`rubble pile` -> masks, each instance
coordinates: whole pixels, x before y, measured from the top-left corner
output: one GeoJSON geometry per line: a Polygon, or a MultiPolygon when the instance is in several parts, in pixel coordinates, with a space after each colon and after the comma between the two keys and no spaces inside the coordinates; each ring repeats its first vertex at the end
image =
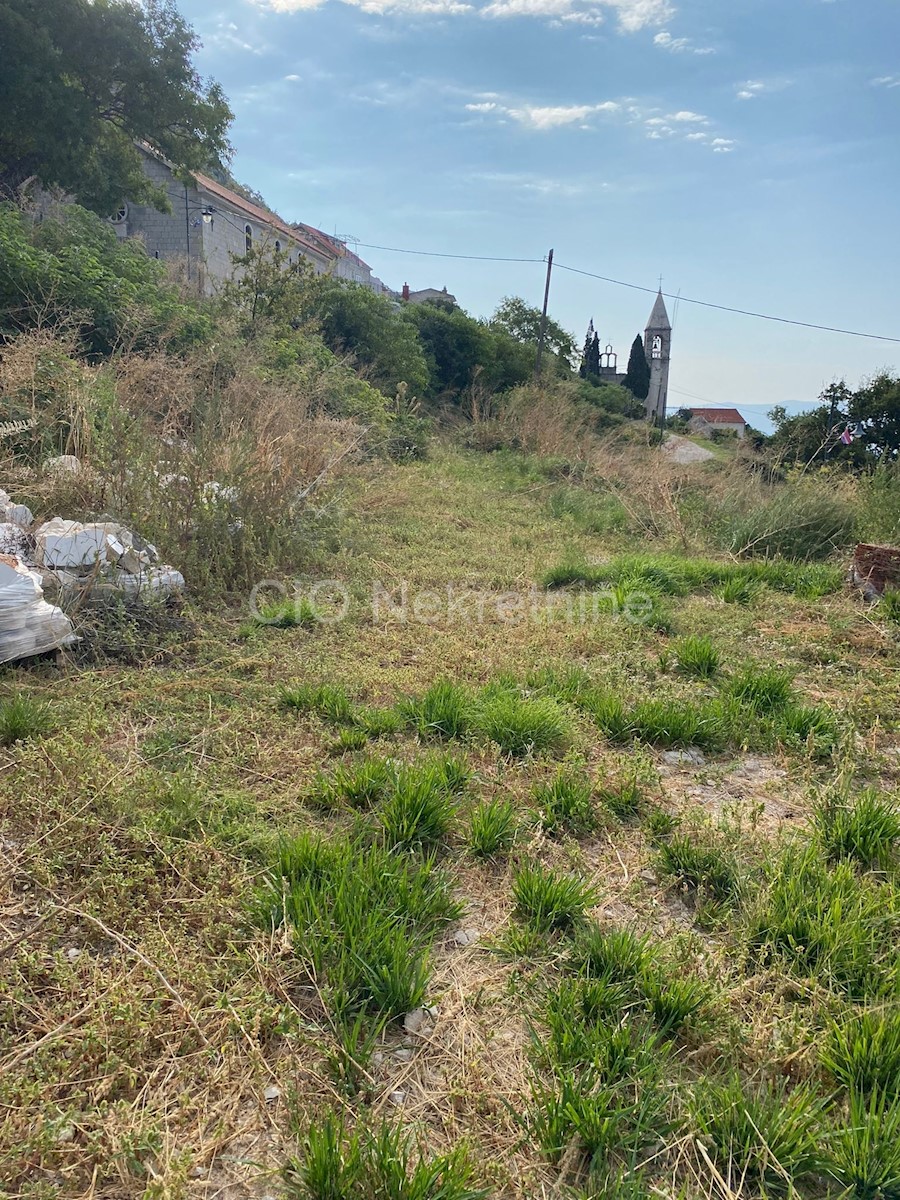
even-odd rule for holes
{"type": "MultiPolygon", "coordinates": [[[[5,491],[0,490],[0,663],[56,649],[76,641],[72,624],[62,609],[44,601],[44,589],[62,597],[88,593],[93,597],[109,594],[178,593],[185,589],[184,577],[172,567],[160,563],[157,548],[114,519],[82,522],[54,517],[35,528],[33,514],[27,506],[15,503],[5,491]]],[[[78,460],[66,455],[58,461],[60,470],[75,471],[78,460]]]]}

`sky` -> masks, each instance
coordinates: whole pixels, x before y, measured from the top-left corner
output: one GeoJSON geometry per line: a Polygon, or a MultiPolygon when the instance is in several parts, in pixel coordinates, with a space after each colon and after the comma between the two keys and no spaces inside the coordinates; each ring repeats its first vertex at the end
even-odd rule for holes
{"type": "MultiPolygon", "coordinates": [[[[582,342],[589,318],[625,364],[632,339],[645,325],[654,295],[589,278],[578,271],[609,277],[676,296],[900,339],[896,214],[900,200],[900,0],[180,0],[180,9],[202,39],[196,66],[222,83],[234,111],[232,172],[288,220],[302,220],[345,238],[390,287],[446,287],[473,316],[488,316],[507,294],[541,304],[544,262],[483,262],[395,253],[373,247],[538,261],[555,250],[549,312],[582,342]]],[[[824,333],[668,300],[674,327],[668,405],[735,405],[759,429],[773,404],[804,407],[837,377],[854,384],[883,367],[900,369],[900,344],[824,333]]]]}

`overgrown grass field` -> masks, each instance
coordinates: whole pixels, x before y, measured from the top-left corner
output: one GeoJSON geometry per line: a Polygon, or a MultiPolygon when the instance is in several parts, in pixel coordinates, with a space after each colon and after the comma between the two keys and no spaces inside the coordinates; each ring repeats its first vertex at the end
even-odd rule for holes
{"type": "Polygon", "coordinates": [[[426,462],[371,464],[343,485],[341,546],[301,588],[301,607],[196,606],[141,665],[5,667],[0,675],[0,969],[0,1187],[9,1197],[445,1200],[571,1197],[900,1196],[900,844],[897,629],[843,588],[840,561],[813,566],[681,557],[664,535],[641,546],[614,522],[583,520],[583,503],[557,503],[561,484],[527,457],[441,448],[426,462]]]}

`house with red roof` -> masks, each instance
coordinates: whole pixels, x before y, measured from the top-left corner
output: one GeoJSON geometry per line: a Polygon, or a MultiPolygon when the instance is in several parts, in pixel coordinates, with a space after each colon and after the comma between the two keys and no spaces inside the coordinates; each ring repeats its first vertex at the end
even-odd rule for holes
{"type": "Polygon", "coordinates": [[[687,410],[692,414],[688,423],[691,432],[705,436],[717,430],[722,431],[734,432],[738,438],[745,438],[747,423],[736,408],[708,408],[694,407],[687,410]]]}

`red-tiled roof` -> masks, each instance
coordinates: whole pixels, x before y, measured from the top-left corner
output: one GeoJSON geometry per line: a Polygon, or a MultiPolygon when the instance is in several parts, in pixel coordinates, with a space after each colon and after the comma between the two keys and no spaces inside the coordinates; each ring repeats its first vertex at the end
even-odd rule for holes
{"type": "Polygon", "coordinates": [[[289,225],[275,214],[247,200],[239,194],[200,172],[195,172],[194,177],[199,187],[261,223],[268,225],[292,240],[325,257],[337,257],[335,250],[305,236],[296,228],[289,225]]]}
{"type": "Polygon", "coordinates": [[[711,424],[746,424],[745,420],[735,408],[689,408],[692,415],[703,419],[711,424]]]}

